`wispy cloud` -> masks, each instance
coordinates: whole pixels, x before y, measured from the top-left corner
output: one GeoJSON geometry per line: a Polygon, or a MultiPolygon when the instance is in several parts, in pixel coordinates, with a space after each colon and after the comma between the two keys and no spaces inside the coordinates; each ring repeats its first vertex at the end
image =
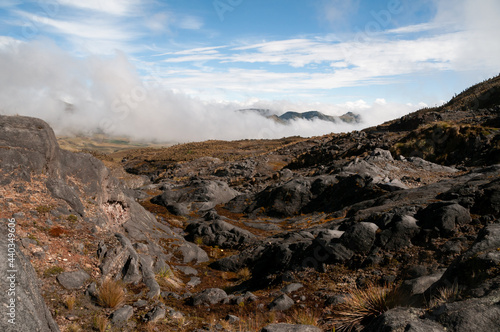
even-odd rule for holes
{"type": "Polygon", "coordinates": [[[359,10],[360,0],[321,0],[318,5],[318,9],[320,18],[324,20],[333,26],[337,27],[342,25],[346,23],[349,19],[350,15],[359,10]]]}
{"type": "Polygon", "coordinates": [[[135,11],[140,4],[140,0],[108,0],[104,1],[100,0],[87,0],[83,1],[79,0],[58,0],[58,3],[65,6],[73,7],[77,9],[81,9],[90,10],[95,12],[99,12],[119,16],[127,16],[135,14],[135,11]]]}
{"type": "Polygon", "coordinates": [[[36,23],[52,28],[54,33],[63,34],[74,37],[78,37],[86,39],[117,40],[121,41],[130,40],[137,36],[130,31],[126,31],[122,28],[117,26],[102,18],[90,18],[80,19],[75,21],[71,20],[59,20],[46,17],[43,17],[22,11],[16,11],[19,16],[31,19],[36,23]]]}

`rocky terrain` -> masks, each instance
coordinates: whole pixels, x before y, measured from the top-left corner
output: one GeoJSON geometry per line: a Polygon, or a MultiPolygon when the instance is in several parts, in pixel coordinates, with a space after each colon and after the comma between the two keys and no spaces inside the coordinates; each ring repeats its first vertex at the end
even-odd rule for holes
{"type": "Polygon", "coordinates": [[[104,155],[69,152],[60,148],[50,126],[35,118],[0,116],[0,188],[2,268],[8,266],[17,272],[2,269],[2,289],[12,288],[9,276],[15,274],[15,295],[2,291],[3,316],[0,325],[1,331],[226,331],[299,332],[338,331],[500,331],[500,163],[499,146],[500,76],[469,88],[439,108],[424,109],[379,126],[361,131],[303,139],[298,137],[279,140],[192,143],[163,149],[135,149],[104,155]],[[15,312],[15,325],[8,321],[8,312],[15,312]],[[15,248],[15,257],[9,255],[9,248],[15,248]],[[15,311],[7,306],[15,299],[15,311]]]}

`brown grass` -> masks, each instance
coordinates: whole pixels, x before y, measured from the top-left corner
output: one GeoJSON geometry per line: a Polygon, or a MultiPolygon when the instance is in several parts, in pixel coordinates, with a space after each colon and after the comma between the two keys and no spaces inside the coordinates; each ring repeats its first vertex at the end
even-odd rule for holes
{"type": "Polygon", "coordinates": [[[300,309],[302,310],[295,309],[292,314],[292,319],[290,323],[302,325],[306,325],[319,326],[319,322],[321,317],[320,313],[309,309],[310,308],[305,308],[307,309],[300,309]]]}
{"type": "Polygon", "coordinates": [[[102,283],[98,290],[98,301],[101,306],[108,308],[115,308],[121,305],[125,300],[125,292],[120,282],[115,281],[108,279],[102,283]]]}
{"type": "Polygon", "coordinates": [[[66,329],[67,332],[80,332],[81,330],[80,326],[78,324],[74,323],[72,324],[67,326],[66,329]]]}
{"type": "Polygon", "coordinates": [[[107,331],[109,325],[109,321],[107,317],[100,315],[95,315],[93,321],[93,325],[94,329],[98,330],[99,332],[103,332],[107,331]]]}
{"type": "Polygon", "coordinates": [[[431,302],[430,307],[433,307],[438,306],[445,303],[453,302],[459,299],[461,294],[461,290],[457,283],[454,283],[453,285],[449,287],[445,287],[437,289],[437,293],[433,298],[431,302]]]}
{"type": "Polygon", "coordinates": [[[48,233],[52,236],[55,237],[60,237],[64,234],[68,234],[70,232],[62,227],[56,226],[50,229],[48,233]]]}
{"type": "Polygon", "coordinates": [[[240,269],[237,273],[237,278],[241,280],[246,280],[250,278],[251,276],[251,272],[249,268],[247,267],[240,269]]]}
{"type": "Polygon", "coordinates": [[[386,286],[381,286],[370,284],[364,289],[354,288],[348,296],[345,302],[340,304],[335,307],[336,311],[336,318],[338,331],[345,331],[349,332],[355,330],[360,326],[368,323],[381,314],[395,307],[406,305],[406,298],[397,288],[386,286]]]}
{"type": "Polygon", "coordinates": [[[72,311],[74,307],[76,302],[76,296],[74,295],[69,295],[65,297],[64,302],[64,303],[68,310],[72,311]]]}

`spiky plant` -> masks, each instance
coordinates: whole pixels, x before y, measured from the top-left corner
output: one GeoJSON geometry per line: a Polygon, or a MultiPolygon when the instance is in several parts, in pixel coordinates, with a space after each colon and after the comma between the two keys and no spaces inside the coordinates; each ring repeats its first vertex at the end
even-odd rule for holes
{"type": "Polygon", "coordinates": [[[384,286],[380,286],[370,283],[363,289],[355,287],[347,297],[345,302],[336,306],[336,319],[338,323],[337,330],[344,332],[349,332],[354,330],[358,327],[368,323],[383,313],[393,308],[407,304],[407,297],[395,287],[384,286]]]}
{"type": "Polygon", "coordinates": [[[101,285],[98,290],[98,301],[101,306],[108,308],[115,308],[121,305],[125,300],[125,292],[122,286],[119,282],[109,279],[106,279],[101,285]]]}

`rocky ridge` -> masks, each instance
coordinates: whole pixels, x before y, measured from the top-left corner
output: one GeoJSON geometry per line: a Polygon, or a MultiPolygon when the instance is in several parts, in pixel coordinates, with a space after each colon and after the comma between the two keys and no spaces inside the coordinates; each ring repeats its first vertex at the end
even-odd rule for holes
{"type": "MultiPolygon", "coordinates": [[[[103,163],[88,154],[61,151],[49,126],[39,119],[0,116],[1,211],[4,224],[15,217],[18,263],[26,272],[18,285],[19,303],[39,310],[18,309],[18,319],[29,322],[25,330],[57,331],[73,328],[98,329],[90,317],[105,317],[115,329],[126,331],[158,330],[163,331],[310,331],[352,330],[367,331],[493,331],[499,329],[500,309],[498,303],[500,234],[497,223],[500,212],[498,141],[498,77],[465,91],[440,108],[422,110],[392,122],[362,131],[295,141],[246,158],[215,158],[208,156],[180,162],[150,159],[145,164],[131,154],[119,160],[124,169],[137,175],[137,181],[123,182],[113,177],[103,163]],[[355,321],[345,319],[357,311],[352,305],[355,292],[384,289],[386,307],[374,315],[362,315],[355,321]],[[99,303],[99,291],[106,280],[117,280],[126,291],[124,304],[108,310],[99,303]],[[70,309],[67,298],[76,297],[78,307],[70,309]]],[[[13,329],[2,319],[3,330],[13,329]]]]}

